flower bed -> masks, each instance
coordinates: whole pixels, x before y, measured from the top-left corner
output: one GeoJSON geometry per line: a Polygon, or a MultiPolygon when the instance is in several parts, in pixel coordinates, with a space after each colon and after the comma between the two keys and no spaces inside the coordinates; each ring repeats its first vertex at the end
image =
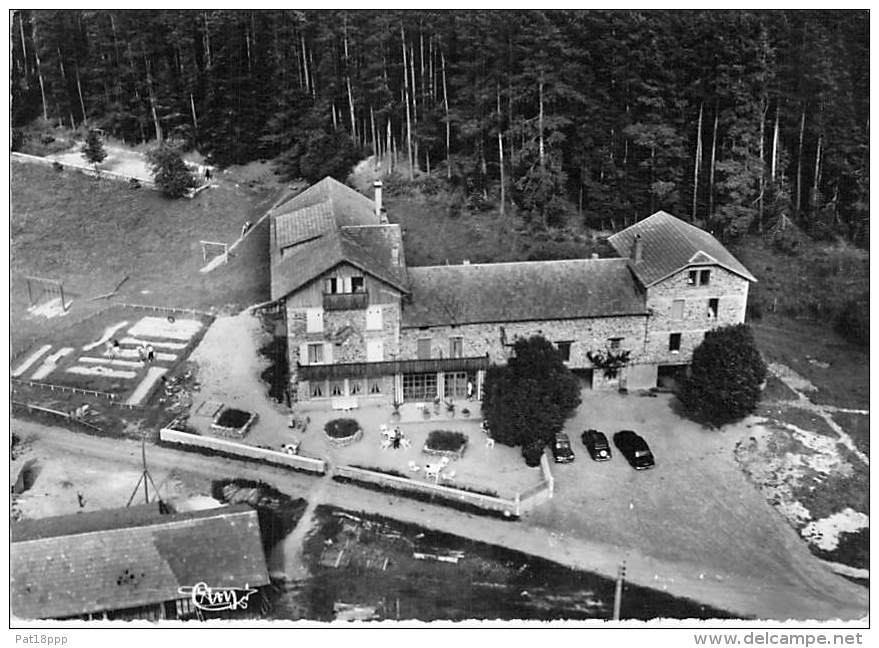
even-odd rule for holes
{"type": "Polygon", "coordinates": [[[345,419],[334,419],[329,421],[325,424],[324,431],[331,445],[335,447],[344,447],[359,441],[362,437],[363,432],[358,422],[355,419],[347,418],[345,419]]]}
{"type": "Polygon", "coordinates": [[[257,419],[257,414],[244,411],[232,408],[224,408],[215,416],[214,421],[211,425],[211,429],[221,436],[229,438],[241,438],[245,436],[248,430],[257,419]]]}
{"type": "Polygon", "coordinates": [[[464,434],[460,432],[444,430],[435,430],[430,432],[422,450],[423,453],[434,456],[446,456],[451,458],[458,459],[462,457],[466,448],[468,441],[468,437],[464,434]]]}

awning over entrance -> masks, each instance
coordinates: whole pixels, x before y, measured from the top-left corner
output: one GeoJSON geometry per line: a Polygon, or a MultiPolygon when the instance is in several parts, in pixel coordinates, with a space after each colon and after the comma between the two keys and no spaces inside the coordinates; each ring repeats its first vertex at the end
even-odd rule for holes
{"type": "Polygon", "coordinates": [[[487,369],[489,365],[488,355],[476,357],[432,359],[399,360],[376,362],[347,363],[319,365],[299,365],[298,370],[299,379],[305,381],[334,380],[403,374],[435,372],[467,372],[487,369]]]}

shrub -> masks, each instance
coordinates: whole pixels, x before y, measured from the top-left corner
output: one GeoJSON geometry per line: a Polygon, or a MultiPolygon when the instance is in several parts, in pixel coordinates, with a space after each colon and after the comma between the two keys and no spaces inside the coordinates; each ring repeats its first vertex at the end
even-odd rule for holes
{"type": "Polygon", "coordinates": [[[339,439],[354,436],[360,428],[359,423],[354,419],[348,417],[343,419],[335,419],[328,421],[325,425],[324,430],[329,437],[339,439]]]}
{"type": "Polygon", "coordinates": [[[106,159],[108,154],[105,149],[99,132],[95,130],[90,130],[88,134],[84,145],[81,152],[83,157],[89,162],[96,166],[106,159]]]}
{"type": "Polygon", "coordinates": [[[869,294],[864,294],[858,298],[847,301],[840,310],[835,320],[835,330],[852,343],[862,346],[869,347],[869,323],[870,318],[869,307],[869,294]]]}
{"type": "Polygon", "coordinates": [[[458,452],[465,446],[468,440],[467,436],[461,432],[441,430],[430,431],[425,446],[431,450],[446,452],[458,452]]]}
{"type": "Polygon", "coordinates": [[[717,426],[740,419],[754,411],[760,398],[762,384],[766,378],[767,369],[758,349],[749,325],[739,324],[708,331],[702,343],[694,350],[690,375],[685,382],[678,396],[686,412],[695,419],[717,426]]]}
{"type": "Polygon", "coordinates": [[[522,447],[522,454],[525,460],[526,465],[530,467],[535,467],[540,465],[541,458],[544,452],[545,446],[545,442],[542,440],[535,440],[522,447]]]}

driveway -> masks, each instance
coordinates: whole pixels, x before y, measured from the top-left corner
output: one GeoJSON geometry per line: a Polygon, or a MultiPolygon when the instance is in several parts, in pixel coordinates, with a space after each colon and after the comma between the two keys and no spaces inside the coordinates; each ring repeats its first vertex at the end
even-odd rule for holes
{"type": "Polygon", "coordinates": [[[679,569],[654,575],[657,587],[676,578],[718,581],[766,581],[853,603],[865,600],[867,591],[834,574],[811,554],[799,536],[748,481],[732,455],[736,442],[748,434],[749,422],[710,431],[680,417],[672,410],[673,398],[667,395],[653,397],[584,391],[582,404],[566,426],[578,457],[574,463],[554,466],[557,496],[528,515],[528,522],[561,536],[568,535],[619,548],[619,559],[647,556],[668,563],[679,563],[679,569]],[[614,431],[634,428],[647,440],[656,458],[655,468],[635,472],[615,448],[612,462],[594,463],[580,441],[580,432],[589,427],[600,429],[611,439],[614,431]]]}

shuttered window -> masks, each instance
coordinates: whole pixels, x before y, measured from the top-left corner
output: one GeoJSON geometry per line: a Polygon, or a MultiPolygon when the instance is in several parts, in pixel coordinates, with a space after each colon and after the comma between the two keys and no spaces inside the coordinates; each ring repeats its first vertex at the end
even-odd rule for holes
{"type": "Polygon", "coordinates": [[[316,333],[323,332],[324,328],[323,321],[324,317],[324,313],[323,309],[317,308],[313,308],[306,311],[306,332],[311,333],[316,333]]]}
{"type": "Polygon", "coordinates": [[[417,341],[417,359],[430,359],[431,355],[431,338],[419,338],[417,341]]]}
{"type": "Polygon", "coordinates": [[[381,306],[371,306],[367,308],[366,315],[366,330],[381,330],[383,325],[382,318],[382,313],[381,306]]]}
{"type": "Polygon", "coordinates": [[[675,300],[672,302],[671,313],[671,320],[682,320],[684,315],[685,300],[675,300]]]}

